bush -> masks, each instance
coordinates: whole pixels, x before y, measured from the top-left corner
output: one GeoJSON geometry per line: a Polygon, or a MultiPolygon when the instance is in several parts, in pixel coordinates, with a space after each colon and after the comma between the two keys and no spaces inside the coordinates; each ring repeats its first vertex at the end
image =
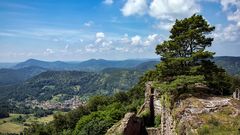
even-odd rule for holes
{"type": "Polygon", "coordinates": [[[87,108],[88,107],[90,111],[97,111],[99,107],[107,105],[111,103],[112,101],[112,100],[109,96],[97,95],[98,96],[94,96],[90,98],[87,104],[87,108]]]}
{"type": "Polygon", "coordinates": [[[155,127],[159,127],[161,123],[161,117],[162,116],[159,115],[155,116],[154,122],[155,126],[155,127]]]}
{"type": "Polygon", "coordinates": [[[198,134],[201,135],[205,135],[210,133],[210,131],[209,126],[205,125],[199,129],[198,130],[198,134]]]}

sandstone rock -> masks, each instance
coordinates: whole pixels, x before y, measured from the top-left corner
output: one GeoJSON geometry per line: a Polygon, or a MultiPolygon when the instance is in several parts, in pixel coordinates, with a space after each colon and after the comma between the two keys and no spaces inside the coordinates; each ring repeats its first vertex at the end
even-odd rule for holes
{"type": "Polygon", "coordinates": [[[147,135],[147,134],[144,123],[142,119],[138,117],[137,118],[135,113],[127,113],[121,121],[116,124],[107,131],[106,135],[120,135],[118,134],[125,135],[147,135]]]}

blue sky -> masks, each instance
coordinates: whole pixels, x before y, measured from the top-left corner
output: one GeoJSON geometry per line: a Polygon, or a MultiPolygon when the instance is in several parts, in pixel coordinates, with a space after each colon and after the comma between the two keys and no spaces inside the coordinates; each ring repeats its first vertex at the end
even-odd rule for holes
{"type": "Polygon", "coordinates": [[[217,56],[239,56],[240,48],[240,0],[0,0],[0,62],[12,62],[23,61],[30,58],[53,61],[57,60],[72,61],[79,61],[93,58],[114,59],[156,58],[155,51],[155,46],[168,38],[170,29],[175,19],[180,19],[190,16],[195,13],[201,14],[207,19],[210,24],[216,26],[216,31],[210,35],[216,38],[210,50],[215,51],[217,56]]]}

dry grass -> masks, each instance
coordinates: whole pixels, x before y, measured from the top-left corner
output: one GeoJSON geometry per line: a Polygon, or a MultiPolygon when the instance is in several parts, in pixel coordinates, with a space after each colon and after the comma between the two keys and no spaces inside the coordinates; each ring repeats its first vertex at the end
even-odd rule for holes
{"type": "Polygon", "coordinates": [[[19,133],[23,131],[24,130],[24,126],[20,125],[10,122],[7,122],[0,125],[0,132],[3,133],[19,133]]]}
{"type": "Polygon", "coordinates": [[[0,133],[19,133],[23,131],[26,126],[22,126],[24,125],[24,123],[30,124],[34,122],[45,123],[47,123],[53,120],[53,115],[49,115],[45,117],[37,118],[32,115],[28,115],[28,119],[27,117],[26,122],[22,123],[13,122],[12,120],[20,116],[20,115],[24,117],[27,115],[23,114],[10,114],[10,117],[6,118],[4,118],[0,119],[0,133]]]}

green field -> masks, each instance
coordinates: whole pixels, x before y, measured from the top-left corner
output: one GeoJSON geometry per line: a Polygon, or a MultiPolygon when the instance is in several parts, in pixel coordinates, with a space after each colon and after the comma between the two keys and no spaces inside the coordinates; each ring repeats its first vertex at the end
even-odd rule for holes
{"type": "Polygon", "coordinates": [[[26,128],[28,127],[23,125],[25,124],[30,124],[34,122],[45,123],[47,123],[53,120],[53,115],[47,115],[49,116],[39,118],[35,117],[31,114],[25,115],[27,114],[10,114],[10,117],[6,118],[4,118],[0,119],[0,133],[19,133],[23,131],[25,127],[26,128]]]}

